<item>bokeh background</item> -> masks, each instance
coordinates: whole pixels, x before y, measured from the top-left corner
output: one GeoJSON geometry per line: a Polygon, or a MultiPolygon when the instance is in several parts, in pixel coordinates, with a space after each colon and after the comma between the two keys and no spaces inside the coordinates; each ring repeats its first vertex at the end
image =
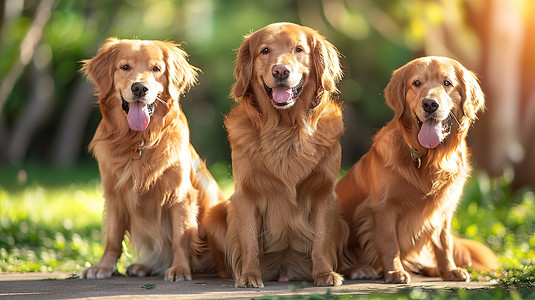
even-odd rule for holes
{"type": "MultiPolygon", "coordinates": [[[[235,55],[244,35],[273,22],[288,21],[312,27],[328,38],[341,52],[344,78],[339,86],[344,107],[346,132],[342,140],[343,149],[342,174],[370,148],[372,135],[393,117],[393,111],[385,104],[383,92],[393,71],[414,58],[426,55],[441,55],[454,58],[477,73],[486,96],[487,109],[469,133],[474,169],[452,223],[453,234],[484,242],[498,254],[502,267],[501,280],[509,284],[520,279],[535,288],[535,113],[535,0],[279,0],[257,1],[219,0],[97,0],[81,1],[59,0],[0,0],[0,271],[59,271],[79,272],[99,260],[103,252],[101,229],[104,199],[96,162],[86,150],[100,119],[92,84],[80,73],[81,61],[93,57],[107,37],[171,40],[180,44],[190,55],[190,63],[202,69],[198,84],[182,100],[182,106],[190,124],[192,142],[227,195],[232,192],[233,185],[229,146],[222,120],[234,103],[228,96],[232,84],[235,55]]],[[[123,273],[126,266],[134,261],[125,240],[123,255],[117,269],[123,273]]]]}
{"type": "Polygon", "coordinates": [[[351,166],[369,147],[372,135],[392,117],[393,113],[384,103],[383,92],[392,71],[414,58],[425,55],[442,55],[454,58],[478,74],[487,98],[487,110],[469,133],[475,167],[493,176],[514,176],[514,186],[535,185],[535,101],[535,1],[525,0],[295,0],[246,1],[228,0],[200,0],[164,1],[138,0],[116,1],[1,0],[0,8],[0,165],[36,162],[58,165],[73,165],[94,160],[87,154],[87,146],[100,118],[95,102],[93,87],[80,72],[81,60],[93,57],[107,37],[171,40],[180,43],[189,54],[191,63],[202,69],[198,84],[181,102],[190,124],[192,142],[210,166],[218,163],[229,166],[230,152],[222,122],[233,102],[228,96],[233,79],[233,66],[236,52],[243,35],[273,22],[288,21],[313,27],[329,39],[343,55],[342,64],[346,75],[340,85],[340,98],[345,104],[345,122],[347,130],[343,140],[343,167],[351,166]]]}

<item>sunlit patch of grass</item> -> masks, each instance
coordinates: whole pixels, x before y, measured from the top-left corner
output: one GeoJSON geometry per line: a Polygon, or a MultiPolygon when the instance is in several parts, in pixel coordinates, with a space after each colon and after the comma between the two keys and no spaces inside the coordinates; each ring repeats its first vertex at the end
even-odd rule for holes
{"type": "Polygon", "coordinates": [[[96,263],[103,252],[100,233],[103,208],[102,188],[97,173],[90,179],[83,170],[78,174],[76,170],[67,171],[50,168],[47,173],[43,166],[27,169],[11,169],[3,173],[0,188],[0,271],[39,271],[43,272],[60,271],[80,271],[92,263],[96,263]],[[8,186],[3,183],[12,183],[8,186]]]}
{"type": "MultiPolygon", "coordinates": [[[[500,269],[500,275],[497,279],[500,283],[504,285],[511,286],[524,287],[535,288],[535,257],[527,259],[526,258],[520,259],[515,258],[513,259],[508,259],[502,263],[502,267],[500,269]]],[[[535,297],[535,291],[534,294],[535,297]]]]}
{"type": "Polygon", "coordinates": [[[84,267],[86,260],[92,260],[102,253],[100,232],[103,204],[101,197],[102,193],[98,180],[94,180],[82,185],[71,185],[64,187],[48,187],[35,183],[22,188],[9,191],[0,185],[0,260],[0,268],[4,271],[52,271],[56,270],[69,271],[73,270],[78,271],[84,267]]]}

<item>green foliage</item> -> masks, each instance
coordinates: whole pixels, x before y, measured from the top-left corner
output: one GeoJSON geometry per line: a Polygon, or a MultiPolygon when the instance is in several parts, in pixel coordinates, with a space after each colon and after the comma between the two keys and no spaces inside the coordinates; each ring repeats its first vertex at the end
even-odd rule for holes
{"type": "Polygon", "coordinates": [[[535,195],[533,191],[525,189],[518,191],[513,191],[511,185],[514,175],[509,173],[498,179],[493,180],[483,173],[475,173],[472,179],[468,181],[464,191],[463,199],[452,223],[453,230],[462,236],[482,242],[488,245],[499,255],[501,268],[498,273],[470,272],[474,281],[491,279],[506,286],[535,287],[535,195]]]}
{"type": "Polygon", "coordinates": [[[504,263],[501,269],[501,275],[498,279],[500,283],[504,285],[511,286],[526,287],[535,288],[535,257],[530,259],[524,259],[509,261],[504,263]]]}
{"type": "Polygon", "coordinates": [[[513,174],[507,174],[497,180],[492,180],[485,174],[477,172],[465,187],[464,193],[461,204],[452,223],[453,230],[463,236],[483,242],[490,246],[493,250],[503,255],[503,259],[513,260],[517,261],[522,258],[535,258],[535,193],[530,190],[513,191],[511,185],[513,178],[513,174]]]}

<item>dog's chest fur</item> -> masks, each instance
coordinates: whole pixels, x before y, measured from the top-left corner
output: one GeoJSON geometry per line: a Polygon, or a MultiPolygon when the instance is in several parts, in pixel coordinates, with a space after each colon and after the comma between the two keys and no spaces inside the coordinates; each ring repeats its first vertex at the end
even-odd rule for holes
{"type": "Polygon", "coordinates": [[[264,167],[271,175],[288,184],[294,186],[306,178],[316,166],[319,163],[317,159],[323,157],[327,147],[318,144],[315,140],[317,138],[307,133],[304,128],[298,128],[280,127],[282,128],[269,129],[263,132],[259,136],[259,149],[257,161],[260,163],[260,167],[264,167]]]}
{"type": "MultiPolygon", "coordinates": [[[[266,173],[279,180],[289,187],[295,187],[308,178],[320,162],[338,143],[343,131],[343,125],[341,119],[332,117],[328,115],[319,118],[316,125],[312,126],[304,121],[294,124],[281,124],[274,122],[265,122],[261,128],[255,128],[241,107],[237,107],[227,118],[226,125],[233,148],[233,159],[246,159],[250,168],[248,170],[266,173]]],[[[235,168],[235,172],[241,172],[235,168]]],[[[255,176],[254,173],[248,175],[255,176]]]]}

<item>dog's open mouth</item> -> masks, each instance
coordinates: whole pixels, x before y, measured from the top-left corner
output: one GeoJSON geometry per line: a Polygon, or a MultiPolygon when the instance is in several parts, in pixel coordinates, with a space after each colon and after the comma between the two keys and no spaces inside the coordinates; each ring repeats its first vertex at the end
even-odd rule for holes
{"type": "Polygon", "coordinates": [[[264,81],[264,87],[268,95],[271,99],[275,107],[280,108],[287,108],[293,105],[298,97],[303,88],[304,78],[302,77],[300,81],[297,85],[293,87],[289,87],[284,85],[279,85],[272,88],[268,87],[264,81]]]}
{"type": "Polygon", "coordinates": [[[451,131],[452,121],[451,112],[446,119],[438,121],[432,118],[422,121],[415,115],[416,120],[420,128],[418,136],[419,143],[426,148],[434,148],[444,141],[451,131]]]}
{"type": "Polygon", "coordinates": [[[121,92],[122,108],[127,115],[127,120],[130,128],[134,131],[144,131],[148,126],[150,122],[150,118],[154,111],[154,106],[155,102],[148,104],[141,101],[129,102],[126,101],[121,92]]]}

